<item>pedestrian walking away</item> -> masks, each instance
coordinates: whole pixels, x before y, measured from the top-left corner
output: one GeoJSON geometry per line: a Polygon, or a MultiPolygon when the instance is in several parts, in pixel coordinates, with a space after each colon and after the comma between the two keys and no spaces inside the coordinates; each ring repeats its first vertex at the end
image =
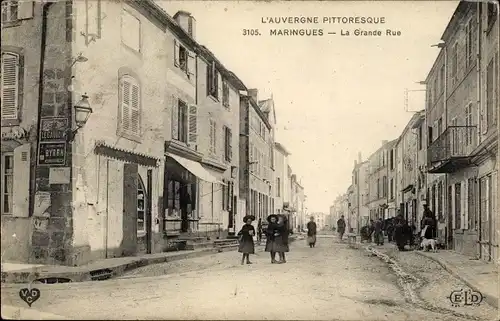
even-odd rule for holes
{"type": "Polygon", "coordinates": [[[283,231],[282,227],[278,223],[278,216],[275,214],[270,214],[267,219],[269,223],[266,232],[266,242],[265,251],[270,253],[271,259],[271,263],[284,263],[281,261],[276,261],[275,257],[277,252],[284,252],[284,248],[282,235],[283,231]]]}
{"type": "Polygon", "coordinates": [[[282,242],[283,247],[282,247],[281,251],[278,252],[280,259],[280,263],[286,263],[286,257],[285,253],[290,251],[289,250],[289,244],[288,246],[289,238],[288,218],[284,215],[279,215],[278,225],[279,225],[282,242]]]}
{"type": "Polygon", "coordinates": [[[263,231],[262,226],[262,220],[263,219],[259,218],[257,226],[257,241],[260,246],[261,243],[263,231]]]}
{"type": "Polygon", "coordinates": [[[376,244],[377,245],[383,245],[384,243],[383,226],[383,222],[382,218],[379,218],[374,224],[374,241],[376,244]]]}
{"type": "Polygon", "coordinates": [[[238,252],[243,254],[241,261],[242,266],[245,262],[245,258],[247,264],[252,264],[248,256],[255,253],[255,250],[253,237],[255,234],[255,229],[252,224],[252,222],[256,217],[247,215],[243,219],[244,223],[245,223],[241,229],[238,233],[239,239],[239,245],[238,252]]]}
{"type": "Polygon", "coordinates": [[[316,242],[317,226],[315,222],[314,223],[314,218],[312,215],[310,218],[310,222],[308,222],[307,227],[307,242],[310,247],[311,248],[315,247],[316,242]]]}
{"type": "Polygon", "coordinates": [[[342,241],[345,230],[346,224],[344,219],[344,215],[341,215],[341,217],[337,222],[337,229],[339,236],[340,240],[342,241]]]}

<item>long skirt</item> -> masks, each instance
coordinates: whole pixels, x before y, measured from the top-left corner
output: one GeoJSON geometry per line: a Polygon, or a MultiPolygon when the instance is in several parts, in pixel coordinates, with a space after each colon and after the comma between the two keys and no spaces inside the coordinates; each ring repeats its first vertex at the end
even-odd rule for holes
{"type": "Polygon", "coordinates": [[[240,241],[239,245],[238,252],[246,254],[253,254],[255,253],[255,249],[254,242],[253,240],[242,240],[244,241],[240,241]]]}
{"type": "Polygon", "coordinates": [[[308,245],[313,244],[317,243],[316,242],[316,235],[311,235],[313,236],[308,236],[307,239],[307,243],[308,245]]]}
{"type": "Polygon", "coordinates": [[[268,252],[289,252],[289,245],[283,242],[283,238],[281,236],[277,236],[273,238],[275,239],[268,239],[266,240],[266,244],[265,251],[268,252]]]}

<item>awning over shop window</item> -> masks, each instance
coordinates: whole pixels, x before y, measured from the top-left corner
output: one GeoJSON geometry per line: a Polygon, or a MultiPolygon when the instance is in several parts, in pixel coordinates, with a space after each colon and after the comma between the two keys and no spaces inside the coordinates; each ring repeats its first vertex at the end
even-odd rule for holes
{"type": "Polygon", "coordinates": [[[183,167],[197,177],[205,181],[212,183],[222,183],[207,171],[200,163],[193,161],[187,159],[176,155],[170,154],[167,156],[172,158],[183,167]]]}

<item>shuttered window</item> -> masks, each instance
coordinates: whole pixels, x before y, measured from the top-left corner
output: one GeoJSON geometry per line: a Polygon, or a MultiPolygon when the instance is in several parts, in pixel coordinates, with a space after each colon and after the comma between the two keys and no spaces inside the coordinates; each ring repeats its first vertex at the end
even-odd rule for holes
{"type": "Polygon", "coordinates": [[[188,114],[189,112],[188,119],[188,146],[194,150],[198,149],[197,148],[197,128],[198,130],[197,121],[197,106],[195,105],[190,105],[189,107],[188,114]]]}
{"type": "Polygon", "coordinates": [[[223,106],[228,107],[229,107],[230,103],[229,102],[229,96],[230,94],[229,85],[227,81],[224,81],[223,84],[223,106]]]}
{"type": "Polygon", "coordinates": [[[137,80],[129,75],[126,75],[120,78],[120,93],[119,95],[120,99],[119,118],[119,128],[122,133],[132,135],[139,138],[141,134],[141,93],[140,86],[137,80]]]}
{"type": "Polygon", "coordinates": [[[20,76],[20,57],[18,54],[7,52],[3,52],[1,60],[1,102],[1,120],[17,120],[19,113],[20,76]]]}
{"type": "Polygon", "coordinates": [[[211,119],[210,120],[210,142],[209,153],[213,155],[214,155],[218,154],[216,152],[216,124],[215,120],[211,119]]]}
{"type": "Polygon", "coordinates": [[[2,1],[1,5],[2,21],[3,23],[16,21],[18,19],[19,1],[17,0],[5,0],[7,1],[2,1]]]}
{"type": "Polygon", "coordinates": [[[1,159],[1,182],[2,180],[1,189],[1,211],[2,215],[11,215],[13,212],[13,181],[14,177],[13,173],[14,169],[14,158],[13,154],[9,153],[3,153],[1,159]]]}
{"type": "Polygon", "coordinates": [[[226,162],[227,161],[231,161],[232,157],[232,133],[231,129],[225,126],[224,129],[224,140],[225,144],[224,145],[224,149],[225,153],[224,153],[226,162]]]}

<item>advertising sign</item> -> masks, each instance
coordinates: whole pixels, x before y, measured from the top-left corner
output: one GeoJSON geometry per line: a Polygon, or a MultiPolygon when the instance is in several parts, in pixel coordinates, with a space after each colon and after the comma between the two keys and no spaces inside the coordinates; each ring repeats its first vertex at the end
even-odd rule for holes
{"type": "Polygon", "coordinates": [[[38,155],[39,155],[38,161],[39,165],[49,165],[64,166],[66,161],[66,142],[40,142],[39,147],[39,151],[38,155]]]}

